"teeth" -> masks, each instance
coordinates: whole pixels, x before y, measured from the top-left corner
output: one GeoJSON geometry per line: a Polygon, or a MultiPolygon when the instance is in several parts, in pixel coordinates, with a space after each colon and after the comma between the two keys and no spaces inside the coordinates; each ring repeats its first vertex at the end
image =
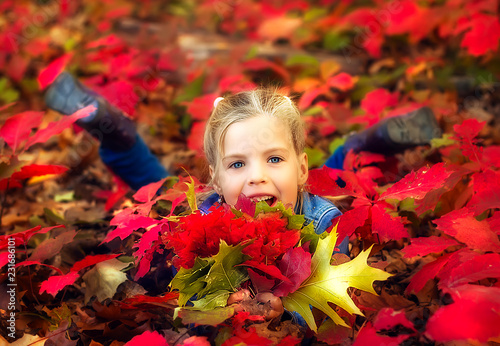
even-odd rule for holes
{"type": "Polygon", "coordinates": [[[262,196],[258,197],[252,198],[252,200],[256,201],[256,202],[268,200],[273,198],[273,196],[262,196]]]}

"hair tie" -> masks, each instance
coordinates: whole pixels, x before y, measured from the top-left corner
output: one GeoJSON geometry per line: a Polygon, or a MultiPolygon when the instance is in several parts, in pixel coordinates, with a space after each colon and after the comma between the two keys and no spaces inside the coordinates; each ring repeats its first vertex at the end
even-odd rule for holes
{"type": "Polygon", "coordinates": [[[213,107],[216,108],[219,102],[225,98],[223,97],[218,97],[214,100],[213,107]]]}

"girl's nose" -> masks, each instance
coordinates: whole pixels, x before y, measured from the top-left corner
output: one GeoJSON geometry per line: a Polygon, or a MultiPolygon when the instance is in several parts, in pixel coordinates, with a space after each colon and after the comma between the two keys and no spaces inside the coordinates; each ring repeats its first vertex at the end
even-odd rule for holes
{"type": "Polygon", "coordinates": [[[253,164],[249,173],[249,177],[248,181],[251,185],[264,183],[268,181],[268,178],[266,170],[264,166],[259,164],[253,164]]]}

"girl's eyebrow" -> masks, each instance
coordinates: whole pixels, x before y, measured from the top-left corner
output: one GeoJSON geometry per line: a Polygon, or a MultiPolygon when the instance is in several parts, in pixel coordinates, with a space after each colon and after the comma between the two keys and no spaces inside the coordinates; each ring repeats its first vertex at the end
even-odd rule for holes
{"type": "MultiPolygon", "coordinates": [[[[267,149],[263,152],[264,156],[269,155],[275,153],[280,153],[284,155],[288,154],[290,152],[289,148],[285,147],[272,147],[267,149]]],[[[242,159],[246,158],[246,155],[242,153],[229,153],[229,154],[222,157],[223,162],[225,160],[242,159]]]]}

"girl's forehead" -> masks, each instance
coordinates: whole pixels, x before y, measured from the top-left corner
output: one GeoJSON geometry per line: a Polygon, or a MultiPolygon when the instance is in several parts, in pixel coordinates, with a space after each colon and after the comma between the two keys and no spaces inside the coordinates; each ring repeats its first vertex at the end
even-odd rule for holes
{"type": "Polygon", "coordinates": [[[228,128],[223,139],[223,147],[225,150],[235,146],[242,147],[250,145],[255,146],[263,146],[270,145],[277,142],[284,143],[288,145],[292,145],[292,137],[290,131],[284,122],[277,118],[263,115],[259,115],[254,117],[231,124],[228,128]]]}

